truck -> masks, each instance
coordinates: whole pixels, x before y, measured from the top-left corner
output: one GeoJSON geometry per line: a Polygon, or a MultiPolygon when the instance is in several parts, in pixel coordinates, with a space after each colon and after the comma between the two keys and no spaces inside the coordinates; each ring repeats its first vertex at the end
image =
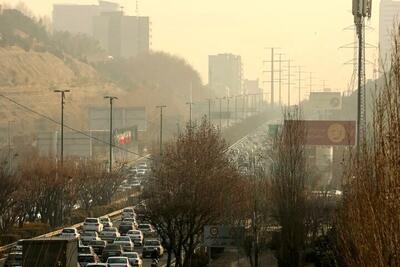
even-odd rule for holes
{"type": "Polygon", "coordinates": [[[22,245],[22,266],[37,266],[60,267],[75,267],[79,266],[77,261],[78,257],[78,247],[79,243],[77,238],[65,238],[55,237],[53,238],[46,238],[23,240],[22,245]]]}

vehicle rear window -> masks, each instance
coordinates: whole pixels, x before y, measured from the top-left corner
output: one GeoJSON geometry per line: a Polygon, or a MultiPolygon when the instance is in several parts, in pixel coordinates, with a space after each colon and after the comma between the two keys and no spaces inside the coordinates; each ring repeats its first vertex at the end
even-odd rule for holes
{"type": "Polygon", "coordinates": [[[104,243],[106,242],[102,241],[98,240],[100,241],[92,241],[91,240],[90,245],[96,245],[103,246],[106,244],[104,243]]]}
{"type": "Polygon", "coordinates": [[[146,241],[145,242],[145,246],[159,246],[160,244],[160,242],[156,240],[148,240],[146,241]]]}
{"type": "Polygon", "coordinates": [[[109,258],[107,262],[110,263],[126,263],[127,261],[127,259],[125,258],[109,258]]]}
{"type": "Polygon", "coordinates": [[[78,250],[79,253],[82,254],[89,254],[91,253],[90,248],[91,247],[79,247],[78,250]]]}
{"type": "Polygon", "coordinates": [[[87,262],[91,263],[95,262],[94,257],[90,255],[79,255],[78,258],[78,262],[87,262]]]}
{"type": "Polygon", "coordinates": [[[87,218],[85,221],[85,222],[90,223],[98,223],[98,220],[95,218],[87,218]]]}
{"type": "Polygon", "coordinates": [[[63,231],[61,232],[66,233],[75,233],[75,230],[73,229],[63,229],[63,231]]]}

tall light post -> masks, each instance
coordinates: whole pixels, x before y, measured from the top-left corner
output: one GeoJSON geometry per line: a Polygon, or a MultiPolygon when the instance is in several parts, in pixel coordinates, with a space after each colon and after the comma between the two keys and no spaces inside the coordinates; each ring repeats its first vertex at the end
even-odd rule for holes
{"type": "Polygon", "coordinates": [[[112,163],[113,145],[113,100],[117,100],[119,98],[112,96],[104,96],[104,99],[108,99],[110,104],[110,121],[109,146],[109,172],[112,172],[112,163]]]}
{"type": "Polygon", "coordinates": [[[64,155],[63,157],[64,151],[64,112],[65,98],[65,94],[70,92],[70,90],[54,90],[55,93],[60,93],[61,95],[61,139],[61,149],[60,158],[61,166],[63,166],[63,161],[64,155]]]}
{"type": "Polygon", "coordinates": [[[211,127],[212,122],[211,124],[211,105],[212,99],[210,98],[207,99],[208,105],[208,118],[209,124],[211,127]]]}
{"type": "Polygon", "coordinates": [[[192,126],[192,105],[195,103],[191,102],[188,102],[185,104],[189,105],[189,124],[191,128],[192,126]]]}
{"type": "Polygon", "coordinates": [[[160,109],[160,156],[162,155],[162,151],[163,137],[163,109],[167,107],[166,105],[159,105],[161,106],[157,106],[155,107],[160,109]]]}
{"type": "Polygon", "coordinates": [[[9,171],[11,171],[12,165],[11,147],[12,145],[11,128],[11,124],[16,122],[13,120],[9,121],[8,122],[8,157],[9,171]]]}
{"type": "Polygon", "coordinates": [[[227,117],[228,115],[227,122],[227,127],[231,126],[230,125],[230,99],[234,97],[226,97],[227,103],[227,117]]]}
{"type": "Polygon", "coordinates": [[[219,100],[219,128],[221,132],[222,129],[222,99],[225,99],[222,97],[218,97],[215,99],[219,100]]]}

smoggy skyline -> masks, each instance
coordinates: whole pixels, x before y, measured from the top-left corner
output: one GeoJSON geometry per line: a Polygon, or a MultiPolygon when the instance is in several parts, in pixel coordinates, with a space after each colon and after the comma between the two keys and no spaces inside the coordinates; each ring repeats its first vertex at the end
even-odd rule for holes
{"type": "MultiPolygon", "coordinates": [[[[351,13],[351,1],[343,0],[329,1],[310,0],[306,1],[290,0],[271,1],[259,0],[244,1],[212,0],[197,1],[193,0],[148,0],[139,2],[139,15],[150,16],[152,23],[152,49],[165,51],[183,57],[199,71],[204,82],[207,83],[208,63],[208,55],[227,52],[241,55],[244,69],[244,78],[252,79],[269,80],[263,71],[263,62],[271,53],[264,48],[272,46],[281,48],[281,52],[294,61],[292,65],[300,65],[304,67],[303,71],[314,73],[313,89],[321,88],[325,79],[326,87],[342,91],[346,91],[352,72],[352,66],[342,64],[352,59],[353,49],[339,49],[340,46],[353,42],[354,38],[352,31],[343,31],[344,28],[353,24],[353,17],[351,13]]],[[[51,17],[52,6],[57,3],[94,4],[98,1],[56,0],[29,0],[24,3],[37,15],[46,15],[51,17]]],[[[375,29],[367,34],[367,41],[376,46],[378,41],[379,1],[374,1],[373,16],[369,24],[375,29]]],[[[136,1],[121,0],[116,2],[122,5],[126,14],[135,16],[136,1]]],[[[376,49],[367,50],[367,56],[370,61],[377,61],[378,54],[376,49]]],[[[367,79],[372,78],[372,65],[367,66],[367,79]]],[[[308,87],[310,75],[306,74],[305,79],[302,83],[308,87]]],[[[10,4],[18,1],[2,1],[10,4]]]]}

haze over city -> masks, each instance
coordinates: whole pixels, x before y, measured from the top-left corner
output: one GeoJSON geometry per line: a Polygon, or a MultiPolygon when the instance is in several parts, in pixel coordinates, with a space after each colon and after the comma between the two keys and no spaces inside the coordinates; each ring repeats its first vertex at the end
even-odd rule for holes
{"type": "MultiPolygon", "coordinates": [[[[208,71],[207,55],[228,52],[242,56],[245,77],[251,79],[270,80],[263,72],[266,68],[262,62],[270,57],[270,52],[263,48],[270,47],[281,47],[283,52],[294,61],[294,65],[304,66],[304,71],[315,73],[315,87],[322,88],[325,79],[326,86],[335,90],[346,91],[351,77],[352,65],[343,65],[352,59],[353,55],[352,49],[338,49],[342,46],[354,41],[354,31],[342,31],[353,24],[351,17],[351,3],[346,0],[327,1],[313,0],[302,1],[294,0],[266,1],[262,0],[239,1],[219,0],[184,0],[148,0],[139,2],[139,11],[141,16],[150,16],[152,24],[152,49],[164,51],[183,57],[200,72],[203,82],[207,83],[208,71]]],[[[37,14],[51,16],[53,3],[94,4],[98,1],[86,0],[75,1],[71,0],[30,0],[24,2],[37,14]]],[[[373,45],[377,46],[379,29],[378,22],[378,13],[379,1],[374,1],[373,6],[374,15],[368,23],[374,30],[367,33],[367,41],[373,45]]],[[[121,1],[115,1],[125,7],[124,11],[131,16],[136,14],[136,1],[121,1]]],[[[367,58],[372,62],[378,62],[378,54],[376,49],[367,49],[367,58]]],[[[367,78],[372,78],[374,65],[367,65],[367,78]]]]}
{"type": "Polygon", "coordinates": [[[128,0],[0,0],[0,267],[365,267],[400,267],[400,48],[400,1],[388,0],[128,0]]]}

